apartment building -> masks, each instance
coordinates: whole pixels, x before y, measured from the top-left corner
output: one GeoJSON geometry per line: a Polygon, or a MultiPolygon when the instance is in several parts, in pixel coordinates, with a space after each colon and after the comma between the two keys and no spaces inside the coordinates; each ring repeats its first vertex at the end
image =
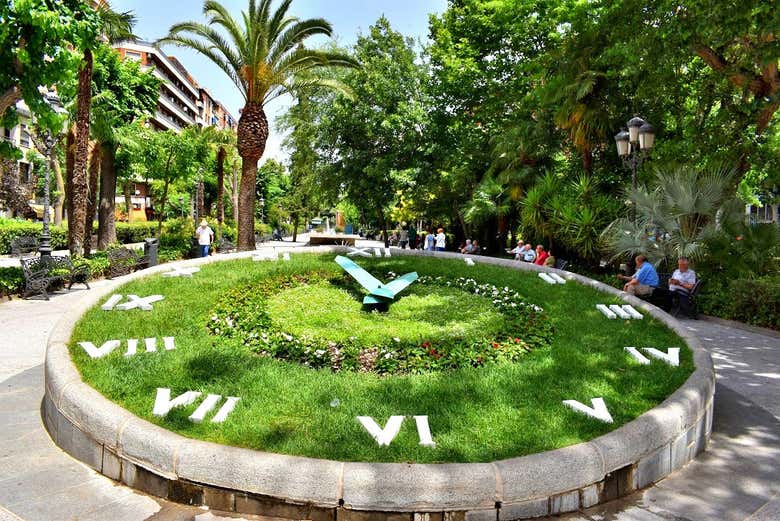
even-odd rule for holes
{"type": "Polygon", "coordinates": [[[213,126],[223,129],[236,129],[237,122],[227,109],[193,78],[182,64],[174,56],[169,56],[149,42],[138,40],[122,42],[114,46],[123,58],[138,61],[144,69],[152,69],[154,75],[162,81],[157,111],[151,121],[152,126],[160,130],[170,130],[179,131],[189,125],[213,126]]]}

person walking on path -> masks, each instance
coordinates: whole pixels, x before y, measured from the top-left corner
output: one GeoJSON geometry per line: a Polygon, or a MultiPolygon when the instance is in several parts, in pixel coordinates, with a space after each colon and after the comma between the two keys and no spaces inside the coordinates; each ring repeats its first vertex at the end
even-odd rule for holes
{"type": "Polygon", "coordinates": [[[200,255],[200,257],[207,257],[209,254],[209,248],[214,239],[214,232],[209,226],[207,220],[202,220],[199,227],[195,230],[195,236],[198,240],[200,255]]]}
{"type": "Polygon", "coordinates": [[[435,249],[435,234],[434,234],[432,229],[430,229],[427,234],[426,237],[426,247],[425,249],[429,251],[434,251],[435,249]]]}

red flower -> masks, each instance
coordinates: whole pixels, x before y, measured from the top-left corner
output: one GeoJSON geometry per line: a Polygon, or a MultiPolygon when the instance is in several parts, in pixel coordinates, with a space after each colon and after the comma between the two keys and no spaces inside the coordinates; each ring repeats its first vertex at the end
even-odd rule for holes
{"type": "Polygon", "coordinates": [[[500,344],[496,342],[493,342],[492,345],[494,349],[498,349],[500,348],[500,344]]]}
{"type": "Polygon", "coordinates": [[[520,343],[523,341],[519,338],[516,338],[514,339],[515,343],[520,343]]]}
{"type": "Polygon", "coordinates": [[[421,344],[421,347],[426,348],[426,349],[430,347],[431,347],[431,343],[427,341],[421,344]]]}

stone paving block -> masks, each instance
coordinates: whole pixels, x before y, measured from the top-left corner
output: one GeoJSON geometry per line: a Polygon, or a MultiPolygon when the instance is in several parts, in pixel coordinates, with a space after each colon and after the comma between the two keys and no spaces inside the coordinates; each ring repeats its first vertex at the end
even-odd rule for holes
{"type": "Polygon", "coordinates": [[[158,497],[167,498],[169,485],[168,480],[128,461],[122,461],[122,482],[129,486],[158,497]]]}
{"type": "Polygon", "coordinates": [[[412,515],[411,513],[389,513],[370,511],[361,511],[339,508],[336,512],[336,521],[411,521],[412,515]]]}
{"type": "Polygon", "coordinates": [[[553,493],[558,493],[577,489],[602,480],[604,476],[602,459],[595,447],[590,443],[582,443],[553,451],[500,461],[495,463],[501,475],[503,487],[502,503],[513,504],[548,496],[553,493]]]}
{"type": "Polygon", "coordinates": [[[553,496],[550,499],[550,514],[557,514],[575,511],[580,508],[579,498],[579,491],[575,490],[570,492],[553,496]]]}
{"type": "Polygon", "coordinates": [[[519,519],[539,517],[548,515],[549,511],[549,498],[542,498],[514,504],[502,504],[499,510],[499,521],[513,521],[519,519]]]}
{"type": "Polygon", "coordinates": [[[637,466],[637,470],[635,474],[635,485],[637,489],[643,488],[659,480],[671,472],[671,450],[670,446],[665,446],[654,453],[640,460],[637,466]]]}
{"type": "Polygon", "coordinates": [[[334,508],[339,506],[339,482],[343,463],[338,462],[280,455],[180,438],[182,442],[178,449],[176,471],[180,478],[217,487],[240,490],[262,496],[279,498],[295,503],[334,508]]]}
{"type": "Polygon", "coordinates": [[[444,521],[444,517],[443,513],[414,513],[413,516],[412,521],[444,521]]]}
{"type": "Polygon", "coordinates": [[[689,460],[691,451],[688,444],[689,434],[690,430],[695,430],[695,424],[687,431],[679,436],[678,438],[671,443],[671,471],[677,470],[685,465],[689,460]]]}
{"type": "Polygon", "coordinates": [[[78,428],[74,426],[71,431],[70,441],[67,446],[59,445],[73,457],[97,471],[100,472],[102,468],[103,454],[103,445],[97,442],[78,428]]]}
{"type": "Polygon", "coordinates": [[[168,481],[168,494],[167,498],[175,502],[183,504],[199,506],[203,504],[203,496],[204,492],[202,486],[179,480],[168,481]]]}
{"type": "Polygon", "coordinates": [[[250,495],[237,493],[235,496],[235,511],[244,514],[258,514],[277,518],[293,520],[305,519],[311,521],[334,521],[336,518],[336,508],[319,508],[308,505],[288,503],[281,501],[268,498],[255,497],[250,495]]]}
{"type": "Polygon", "coordinates": [[[171,479],[177,479],[174,470],[174,461],[178,447],[184,442],[185,438],[140,419],[133,417],[125,423],[120,434],[118,454],[140,463],[144,466],[154,470],[154,471],[171,479]]]}
{"type": "Polygon", "coordinates": [[[121,481],[121,459],[112,451],[104,447],[103,453],[102,470],[102,474],[116,481],[121,481]]]}
{"type": "Polygon", "coordinates": [[[465,513],[465,521],[496,521],[497,517],[497,509],[490,509],[488,510],[470,510],[465,513]]]}
{"type": "Polygon", "coordinates": [[[204,486],[203,489],[203,499],[202,503],[211,509],[226,512],[231,512],[235,511],[236,502],[235,493],[228,490],[204,486]]]}
{"type": "Polygon", "coordinates": [[[582,508],[588,508],[595,505],[599,502],[601,484],[594,484],[580,490],[580,502],[582,508]]]}
{"type": "Polygon", "coordinates": [[[365,509],[372,508],[388,511],[407,509],[413,506],[421,510],[449,510],[494,508],[497,500],[496,493],[496,470],[491,464],[440,464],[434,465],[412,464],[394,464],[346,463],[344,469],[343,494],[344,505],[349,508],[365,509]]]}

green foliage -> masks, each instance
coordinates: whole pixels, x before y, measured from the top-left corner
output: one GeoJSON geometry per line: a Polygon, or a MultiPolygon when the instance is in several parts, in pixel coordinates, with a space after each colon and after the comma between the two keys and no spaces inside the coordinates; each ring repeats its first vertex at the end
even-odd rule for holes
{"type": "Polygon", "coordinates": [[[20,267],[0,267],[0,295],[9,295],[19,293],[21,292],[24,286],[23,272],[20,267]]]}
{"type": "MultiPolygon", "coordinates": [[[[10,254],[10,246],[13,239],[22,236],[31,236],[39,238],[42,232],[42,224],[18,220],[0,218],[0,254],[10,254]]],[[[67,247],[67,227],[51,225],[50,230],[52,247],[55,249],[63,249],[67,247]]]]}
{"type": "Polygon", "coordinates": [[[605,295],[574,282],[551,289],[532,274],[480,263],[478,272],[461,262],[435,258],[362,259],[360,264],[376,273],[419,271],[420,275],[476,278],[478,282],[518,292],[529,302],[541,305],[554,331],[550,346],[531,350],[516,363],[499,363],[434,372],[380,376],[374,373],[311,368],[258,355],[240,341],[206,335],[205,327],[218,300],[232,290],[259,281],[320,271],[330,278],[340,273],[331,256],[295,255],[286,263],[256,263],[248,259],[205,265],[194,279],[174,279],[152,276],[129,283],[118,291],[124,294],[166,294],[166,299],[156,304],[154,314],[134,310],[124,314],[107,314],[96,305],[76,326],[69,351],[85,382],[139,417],[189,437],[271,452],[348,461],[416,462],[424,463],[493,461],[561,447],[588,440],[620,427],[661,402],[687,379],[694,367],[690,350],[682,348],[680,368],[658,363],[643,365],[626,360],[623,345],[685,346],[685,342],[649,316],[641,321],[608,321],[601,317],[594,304],[605,302],[605,295]],[[242,398],[225,423],[194,423],[187,419],[197,405],[178,408],[162,419],[151,414],[156,388],[189,389],[242,398]],[[423,411],[429,416],[436,448],[421,447],[413,424],[406,425],[389,447],[377,447],[354,417],[369,414],[380,422],[394,414],[413,415],[423,411]],[[176,339],[175,351],[124,357],[122,348],[99,360],[91,360],[77,343],[86,340],[99,344],[110,339],[170,336],[176,339]],[[604,396],[616,421],[607,425],[574,413],[562,406],[561,400],[582,396],[604,396]],[[339,406],[330,406],[337,397],[339,406]]]}
{"type": "Polygon", "coordinates": [[[704,283],[702,291],[697,300],[700,312],[713,316],[740,321],[759,326],[780,330],[780,278],[776,275],[746,279],[733,279],[719,278],[708,280],[704,283]]]}

